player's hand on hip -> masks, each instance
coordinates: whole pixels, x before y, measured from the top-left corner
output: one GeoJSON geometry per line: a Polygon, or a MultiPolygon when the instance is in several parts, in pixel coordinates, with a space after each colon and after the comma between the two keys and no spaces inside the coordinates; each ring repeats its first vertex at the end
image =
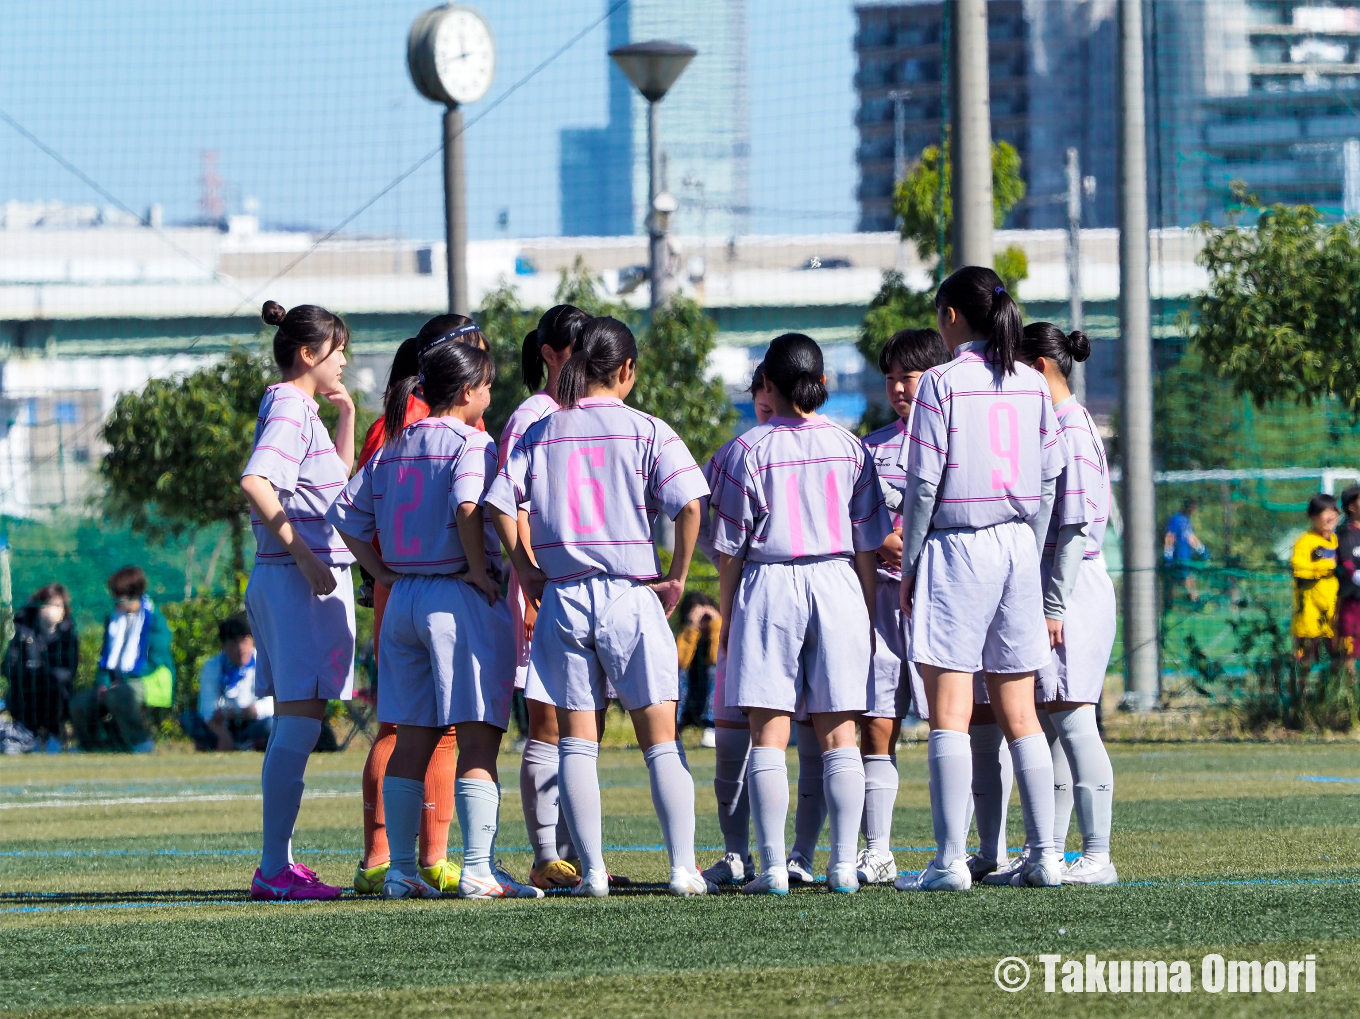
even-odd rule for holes
{"type": "Polygon", "coordinates": [[[519,574],[520,583],[527,602],[537,609],[542,600],[547,580],[545,573],[535,565],[519,574]]]}
{"type": "Polygon", "coordinates": [[[667,618],[673,613],[684,592],[684,581],[677,579],[664,579],[647,585],[658,595],[667,618]]]}
{"type": "Polygon", "coordinates": [[[464,575],[460,578],[480,591],[486,598],[489,604],[494,606],[500,594],[499,586],[488,573],[484,573],[479,576],[475,576],[469,573],[464,575]]]}
{"type": "Polygon", "coordinates": [[[1064,643],[1063,626],[1063,619],[1046,618],[1046,622],[1050,648],[1055,648],[1064,643]]]}
{"type": "Polygon", "coordinates": [[[324,563],[310,550],[306,550],[301,556],[295,554],[294,558],[304,577],[307,581],[314,595],[319,597],[328,595],[335,591],[337,586],[337,581],[330,567],[324,563]]]}

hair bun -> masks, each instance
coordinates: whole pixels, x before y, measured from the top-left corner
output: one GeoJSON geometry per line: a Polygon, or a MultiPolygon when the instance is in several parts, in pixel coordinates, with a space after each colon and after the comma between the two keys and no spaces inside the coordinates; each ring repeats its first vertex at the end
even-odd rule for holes
{"type": "Polygon", "coordinates": [[[1074,362],[1084,362],[1089,358],[1091,351],[1090,341],[1084,332],[1074,329],[1066,338],[1068,351],[1074,362]]]}
{"type": "Polygon", "coordinates": [[[265,323],[271,326],[278,326],[283,322],[287,314],[286,309],[276,302],[271,300],[264,303],[261,316],[265,323]]]}

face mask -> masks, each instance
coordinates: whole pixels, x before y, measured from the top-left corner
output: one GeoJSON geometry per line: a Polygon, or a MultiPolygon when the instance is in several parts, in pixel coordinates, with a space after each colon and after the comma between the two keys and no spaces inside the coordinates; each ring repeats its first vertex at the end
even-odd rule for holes
{"type": "Polygon", "coordinates": [[[54,628],[62,622],[65,617],[65,611],[64,607],[44,604],[39,610],[38,614],[41,621],[47,628],[54,628]]]}

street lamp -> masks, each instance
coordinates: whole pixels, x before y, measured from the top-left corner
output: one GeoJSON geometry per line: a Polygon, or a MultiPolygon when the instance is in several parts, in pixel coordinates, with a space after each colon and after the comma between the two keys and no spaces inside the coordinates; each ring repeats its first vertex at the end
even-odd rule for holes
{"type": "Polygon", "coordinates": [[[658,105],[697,52],[692,46],[664,41],[650,41],[626,45],[610,51],[609,55],[649,103],[648,118],[649,192],[647,224],[649,236],[649,271],[652,313],[654,317],[664,302],[666,289],[667,233],[670,217],[677,205],[673,196],[661,191],[661,176],[658,105]]]}

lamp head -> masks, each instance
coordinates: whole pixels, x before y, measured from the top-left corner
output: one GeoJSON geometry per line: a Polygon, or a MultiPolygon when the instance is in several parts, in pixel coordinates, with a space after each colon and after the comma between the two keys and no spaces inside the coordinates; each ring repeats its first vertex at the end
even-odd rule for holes
{"type": "Polygon", "coordinates": [[[654,103],[662,99],[697,53],[694,48],[683,44],[655,40],[622,46],[610,51],[609,55],[644,97],[654,103]]]}

